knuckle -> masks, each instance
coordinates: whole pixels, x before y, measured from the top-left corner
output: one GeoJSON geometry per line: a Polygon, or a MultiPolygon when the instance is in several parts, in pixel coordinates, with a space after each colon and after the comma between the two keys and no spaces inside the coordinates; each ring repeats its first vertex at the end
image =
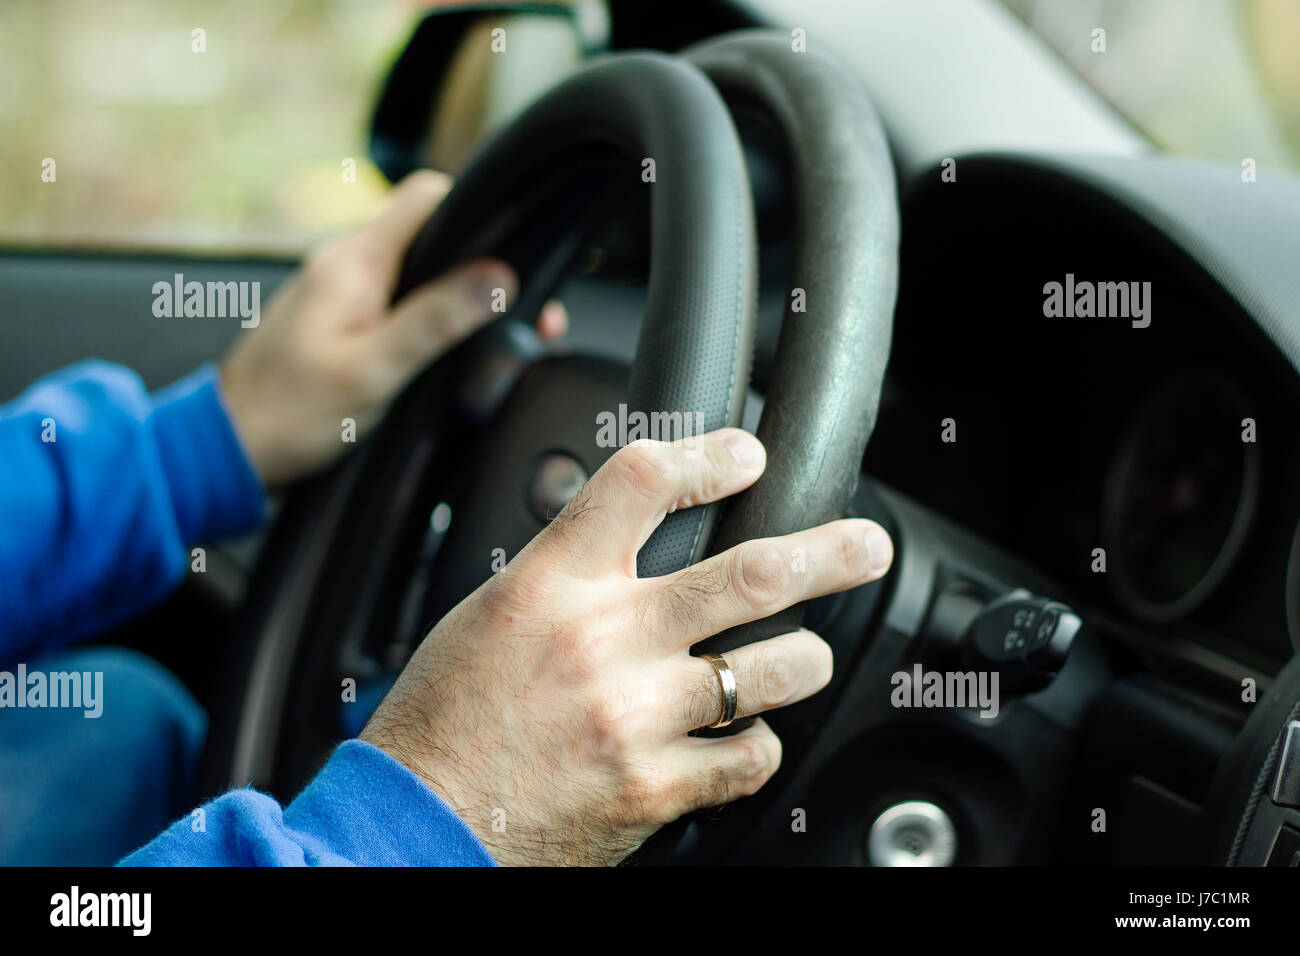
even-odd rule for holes
{"type": "Polygon", "coordinates": [[[649,498],[656,499],[666,496],[674,484],[675,468],[666,444],[646,439],[640,439],[619,450],[613,459],[618,462],[618,473],[623,483],[633,490],[649,498]]]}
{"type": "Polygon", "coordinates": [[[729,452],[717,442],[708,442],[695,446],[704,450],[702,456],[688,452],[686,458],[702,459],[692,466],[688,487],[678,500],[677,506],[683,509],[717,500],[728,487],[734,467],[734,460],[729,452]]]}
{"type": "Polygon", "coordinates": [[[592,753],[599,759],[616,762],[623,761],[633,748],[636,738],[632,728],[629,712],[621,700],[614,696],[600,696],[586,707],[586,717],[592,753]]]}
{"type": "Polygon", "coordinates": [[[545,619],[551,594],[565,586],[562,576],[554,572],[550,562],[544,560],[527,560],[521,555],[517,555],[499,571],[493,574],[484,584],[485,606],[491,615],[494,626],[509,630],[517,628],[521,620],[545,619]]]}
{"type": "Polygon", "coordinates": [[[779,604],[789,588],[791,571],[784,556],[778,548],[769,544],[757,544],[739,549],[736,556],[737,565],[734,577],[734,587],[743,602],[756,610],[771,608],[779,604]]]}
{"type": "MultiPolygon", "coordinates": [[[[557,666],[557,678],[564,686],[577,687],[589,684],[600,674],[605,653],[605,640],[600,634],[579,626],[559,626],[551,643],[557,666]]],[[[613,712],[598,705],[589,714],[594,720],[613,712]]]]}
{"type": "Polygon", "coordinates": [[[841,561],[839,565],[842,569],[841,578],[852,579],[859,569],[865,568],[868,563],[865,541],[861,535],[851,534],[841,530],[837,535],[841,561]]]}
{"type": "Polygon", "coordinates": [[[757,741],[751,739],[746,742],[740,756],[740,768],[738,786],[744,796],[752,795],[771,779],[777,768],[766,750],[757,741]]]}
{"type": "Polygon", "coordinates": [[[787,654],[773,649],[765,649],[758,653],[755,670],[755,693],[764,709],[778,707],[789,701],[796,688],[795,667],[787,654]]]}
{"type": "Polygon", "coordinates": [[[371,295],[379,283],[375,264],[344,239],[318,247],[309,254],[304,267],[304,274],[312,287],[328,292],[331,297],[350,301],[371,295]]]}
{"type": "Polygon", "coordinates": [[[761,787],[771,775],[767,754],[757,741],[751,739],[746,741],[740,746],[737,762],[737,784],[746,795],[750,795],[761,787]]]}
{"type": "Polygon", "coordinates": [[[834,672],[834,653],[829,643],[817,636],[812,642],[808,656],[818,689],[825,687],[830,681],[834,672]]]}
{"type": "Polygon", "coordinates": [[[737,462],[732,452],[720,441],[707,442],[706,449],[710,475],[719,483],[728,479],[737,469],[737,462]]]}
{"type": "Polygon", "coordinates": [[[706,455],[707,463],[696,482],[697,493],[691,504],[697,504],[718,499],[731,483],[732,476],[736,469],[735,461],[730,451],[715,442],[709,445],[706,455]]]}
{"type": "Polygon", "coordinates": [[[377,286],[375,271],[367,262],[358,258],[348,257],[345,264],[336,269],[331,277],[330,286],[331,291],[337,298],[350,302],[367,298],[377,286]]]}
{"type": "Polygon", "coordinates": [[[318,244],[309,251],[303,261],[301,271],[303,275],[313,285],[327,283],[337,267],[345,259],[338,240],[318,244]]]}

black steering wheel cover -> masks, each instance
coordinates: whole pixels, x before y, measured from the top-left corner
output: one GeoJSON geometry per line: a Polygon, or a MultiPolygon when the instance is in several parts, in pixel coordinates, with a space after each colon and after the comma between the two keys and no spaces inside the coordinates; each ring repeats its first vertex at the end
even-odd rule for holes
{"type": "MultiPolygon", "coordinates": [[[[766,402],[757,433],[769,451],[767,471],[755,485],[729,502],[710,545],[713,554],[753,538],[783,535],[842,517],[857,486],[865,448],[875,425],[890,346],[898,282],[899,223],[896,178],[884,130],[876,110],[853,69],[816,50],[793,52],[788,34],[745,30],[689,48],[683,54],[706,73],[729,102],[756,106],[775,122],[784,139],[793,181],[794,242],[790,290],[803,289],[806,311],[792,312],[794,297],[788,295],[766,402]]],[[[720,653],[797,628],[804,612],[800,606],[761,621],[728,630],[697,645],[696,650],[720,653]]]]}
{"type": "MultiPolygon", "coordinates": [[[[584,224],[576,209],[600,187],[591,177],[612,176],[621,189],[650,189],[651,259],[645,315],[641,325],[628,394],[628,412],[679,413],[692,430],[706,431],[740,423],[751,368],[757,289],[756,242],[751,195],[743,155],[729,113],[719,94],[698,70],[681,59],[640,52],[608,58],[582,70],[539,99],[479,152],[412,244],[394,298],[459,262],[477,255],[499,254],[521,271],[521,298],[534,306],[554,289],[530,289],[537,273],[544,272],[543,284],[554,285],[563,270],[520,260],[508,250],[510,233],[542,214],[569,218],[562,226],[570,231],[584,224]],[[643,182],[646,159],[654,159],[654,182],[643,182]]],[[[661,576],[702,558],[718,508],[713,505],[670,514],[637,556],[640,576],[661,576]]],[[[576,249],[552,231],[545,237],[550,248],[576,249]]]]}
{"type": "MultiPolygon", "coordinates": [[[[756,432],[769,451],[766,473],[750,489],[730,499],[709,549],[715,554],[746,540],[790,533],[844,516],[857,485],[866,444],[874,428],[890,346],[898,280],[899,225],[896,177],[880,117],[852,69],[819,52],[794,52],[788,34],[745,30],[686,49],[682,54],[705,71],[734,110],[755,110],[773,123],[784,145],[792,183],[794,241],[789,290],[803,289],[806,311],[793,312],[793,296],[788,296],[762,417],[756,432]]],[[[764,715],[785,744],[781,769],[762,791],[704,823],[697,814],[665,827],[636,854],[639,864],[716,862],[755,822],[797,772],[802,759],[845,683],[846,665],[837,652],[836,675],[830,687],[806,701],[764,715]]],[[[735,627],[696,644],[694,652],[720,653],[799,628],[805,609],[798,605],[763,620],[735,627]]],[[[753,723],[747,719],[706,735],[733,733],[753,723]]]]}

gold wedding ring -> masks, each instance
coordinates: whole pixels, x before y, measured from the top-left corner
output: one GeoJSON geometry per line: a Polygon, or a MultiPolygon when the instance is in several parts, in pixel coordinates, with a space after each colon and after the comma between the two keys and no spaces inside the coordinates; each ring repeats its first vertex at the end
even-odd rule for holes
{"type": "Polygon", "coordinates": [[[738,696],[735,675],[730,667],[722,656],[708,653],[699,655],[711,664],[719,681],[722,692],[722,703],[721,714],[717,722],[709,725],[710,729],[723,728],[732,723],[736,716],[738,696]]]}

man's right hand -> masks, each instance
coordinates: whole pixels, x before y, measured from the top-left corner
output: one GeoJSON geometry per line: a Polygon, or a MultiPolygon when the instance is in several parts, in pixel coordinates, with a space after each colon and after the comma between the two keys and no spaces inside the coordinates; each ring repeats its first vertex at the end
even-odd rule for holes
{"type": "MultiPolygon", "coordinates": [[[[720,683],[710,663],[689,653],[692,644],[737,624],[763,618],[793,604],[872,581],[887,572],[894,552],[887,534],[874,522],[848,518],[787,536],[749,541],[679,572],[655,578],[636,578],[636,554],[668,512],[722,499],[752,485],[765,467],[765,450],[748,432],[727,428],[682,443],[636,442],[616,452],[554,521],[508,564],[448,614],[427,636],[360,736],[409,767],[452,806],[502,864],[616,864],[656,830],[685,813],[755,793],[776,771],[781,760],[781,742],[763,720],[728,738],[691,737],[688,732],[718,721],[722,706],[720,683]]],[[[820,637],[804,629],[727,652],[738,688],[737,718],[792,704],[824,688],[832,674],[832,651],[820,637]]]]}

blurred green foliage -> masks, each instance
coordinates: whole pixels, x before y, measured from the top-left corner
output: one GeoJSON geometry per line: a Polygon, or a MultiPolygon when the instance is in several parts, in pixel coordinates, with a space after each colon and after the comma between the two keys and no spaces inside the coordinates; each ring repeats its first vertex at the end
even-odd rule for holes
{"type": "Polygon", "coordinates": [[[315,238],[372,214],[386,186],[365,157],[369,112],[384,74],[421,13],[415,4],[357,0],[240,0],[220,3],[189,0],[2,0],[0,6],[0,240],[7,245],[180,247],[298,253],[315,238]],[[56,182],[42,182],[42,162],[53,158],[56,182]],[[346,182],[342,170],[347,158],[356,162],[356,182],[346,182]]]}

